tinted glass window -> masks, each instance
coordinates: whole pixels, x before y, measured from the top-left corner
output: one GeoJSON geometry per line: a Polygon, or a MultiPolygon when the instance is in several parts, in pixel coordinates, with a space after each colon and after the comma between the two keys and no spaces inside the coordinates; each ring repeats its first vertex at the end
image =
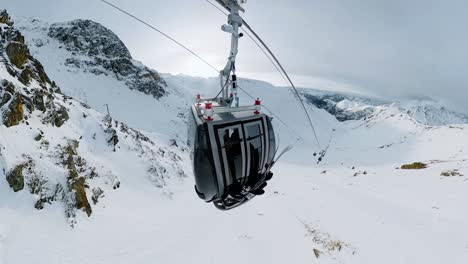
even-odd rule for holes
{"type": "Polygon", "coordinates": [[[224,143],[224,148],[226,152],[227,160],[229,168],[229,171],[233,180],[240,179],[242,176],[242,154],[241,143],[242,141],[240,137],[239,129],[229,129],[224,131],[223,139],[224,143]]]}
{"type": "Polygon", "coordinates": [[[251,126],[247,126],[248,134],[249,139],[255,137],[259,136],[261,132],[260,127],[259,125],[249,125],[251,126]]]}
{"type": "Polygon", "coordinates": [[[259,125],[251,125],[246,127],[247,131],[248,140],[247,141],[247,145],[249,149],[250,153],[250,169],[249,174],[253,176],[259,173],[262,168],[262,157],[263,153],[262,144],[263,136],[262,138],[261,130],[259,125]]]}

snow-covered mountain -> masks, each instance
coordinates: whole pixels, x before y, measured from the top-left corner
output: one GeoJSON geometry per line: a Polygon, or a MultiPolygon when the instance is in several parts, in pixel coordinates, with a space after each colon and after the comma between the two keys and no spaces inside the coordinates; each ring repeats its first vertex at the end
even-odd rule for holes
{"type": "MultiPolygon", "coordinates": [[[[48,28],[48,36],[63,44],[65,49],[72,54],[65,60],[64,65],[73,68],[82,69],[88,71],[96,75],[112,75],[117,79],[125,82],[128,87],[153,96],[159,98],[167,94],[166,84],[157,72],[132,59],[130,52],[118,37],[111,31],[99,24],[95,22],[87,20],[77,20],[65,23],[55,23],[48,28]]],[[[41,45],[40,41],[35,43],[41,45]]]]}
{"type": "MultiPolygon", "coordinates": [[[[468,215],[463,209],[467,198],[468,138],[468,124],[444,125],[450,123],[466,123],[452,112],[436,107],[419,108],[422,104],[411,105],[352,95],[303,90],[320,142],[319,147],[292,93],[286,89],[256,80],[240,79],[239,85],[262,102],[274,115],[273,122],[281,144],[295,146],[274,169],[275,175],[264,195],[233,211],[220,212],[199,200],[194,191],[188,151],[184,143],[186,138],[186,111],[197,91],[206,97],[218,93],[218,80],[159,73],[132,59],[130,52],[114,33],[95,22],[82,20],[53,24],[28,18],[16,19],[14,26],[7,13],[0,14],[0,69],[2,108],[2,124],[0,128],[0,186],[0,264],[40,263],[236,263],[465,263],[468,259],[467,225],[468,215]],[[404,167],[421,167],[420,171],[400,169],[404,167]],[[318,159],[322,150],[323,160],[318,159]]],[[[242,96],[242,104],[253,104],[252,99],[242,96]]]]}
{"type": "Polygon", "coordinates": [[[468,123],[468,116],[448,109],[442,104],[434,100],[428,99],[409,99],[396,102],[379,98],[375,98],[352,94],[339,93],[310,89],[303,89],[302,93],[308,102],[320,108],[325,110],[336,117],[339,121],[358,120],[363,119],[374,113],[385,111],[394,111],[391,109],[397,109],[401,112],[400,115],[406,115],[425,125],[436,126],[455,124],[464,124],[468,123]]]}
{"type": "MultiPolygon", "coordinates": [[[[7,13],[3,12],[1,16],[1,27],[0,80],[2,122],[0,140],[0,165],[10,188],[16,192],[29,192],[30,196],[22,195],[27,200],[32,200],[35,209],[44,209],[48,204],[63,203],[65,214],[71,224],[75,224],[76,210],[81,209],[90,217],[94,207],[105,194],[119,188],[122,177],[130,175],[146,175],[154,185],[163,188],[171,178],[182,178],[186,176],[181,164],[180,149],[157,143],[144,134],[109,116],[102,115],[85,104],[63,94],[57,84],[49,78],[40,61],[32,56],[23,36],[14,26],[7,13]],[[118,162],[119,158],[138,165],[133,168],[118,162]]],[[[2,197],[7,192],[2,184],[2,197]]]]}

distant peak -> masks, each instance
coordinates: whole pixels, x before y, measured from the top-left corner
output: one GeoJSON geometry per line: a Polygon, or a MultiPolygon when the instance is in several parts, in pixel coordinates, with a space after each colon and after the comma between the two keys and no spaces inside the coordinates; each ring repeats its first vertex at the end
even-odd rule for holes
{"type": "Polygon", "coordinates": [[[66,66],[78,69],[98,75],[106,75],[110,74],[114,75],[117,80],[124,81],[130,89],[139,91],[152,96],[156,98],[160,98],[168,94],[166,89],[167,85],[158,72],[147,67],[133,59],[128,49],[118,36],[109,29],[94,21],[78,19],[72,21],[52,24],[49,28],[47,35],[61,43],[69,53],[64,63],[66,66]]]}
{"type": "Polygon", "coordinates": [[[118,58],[132,59],[131,55],[128,49],[115,33],[95,21],[78,19],[73,21],[51,24],[48,35],[58,40],[66,45],[67,50],[77,52],[83,55],[87,55],[93,57],[103,57],[111,59],[118,58]]]}

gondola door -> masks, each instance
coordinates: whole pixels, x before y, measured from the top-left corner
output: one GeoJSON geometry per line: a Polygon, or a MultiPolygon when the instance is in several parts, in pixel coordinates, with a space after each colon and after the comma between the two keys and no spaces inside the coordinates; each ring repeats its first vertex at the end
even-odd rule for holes
{"type": "Polygon", "coordinates": [[[232,126],[220,128],[217,131],[219,152],[221,169],[225,177],[224,176],[226,189],[231,189],[235,188],[241,184],[246,176],[246,151],[244,141],[244,134],[241,124],[232,126]]]}
{"type": "Polygon", "coordinates": [[[209,124],[209,131],[214,163],[218,181],[219,194],[218,198],[226,197],[227,194],[233,194],[240,193],[244,186],[253,186],[261,177],[265,172],[269,157],[270,144],[266,117],[261,117],[256,119],[237,122],[234,124],[209,124]]]}
{"type": "Polygon", "coordinates": [[[254,177],[262,173],[266,163],[268,150],[269,150],[268,141],[267,134],[266,136],[263,120],[258,120],[260,121],[251,122],[244,124],[244,128],[246,140],[247,156],[247,173],[250,177],[254,177]]]}

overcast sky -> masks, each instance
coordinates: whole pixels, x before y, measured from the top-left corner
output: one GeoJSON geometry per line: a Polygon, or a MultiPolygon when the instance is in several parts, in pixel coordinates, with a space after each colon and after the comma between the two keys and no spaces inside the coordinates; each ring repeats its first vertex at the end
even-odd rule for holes
{"type": "MultiPolygon", "coordinates": [[[[468,97],[468,0],[312,0],[249,0],[246,6],[245,20],[264,38],[298,84],[305,87],[365,91],[378,95],[397,98],[430,96],[449,103],[455,108],[468,113],[468,106],[465,102],[468,97]]],[[[71,20],[77,18],[86,18],[98,21],[118,34],[129,48],[135,58],[161,72],[208,76],[216,76],[214,72],[185,51],[151,30],[110,8],[98,0],[0,0],[0,8],[5,7],[15,16],[34,16],[51,22],[71,20]]],[[[110,0],[159,28],[194,50],[220,69],[224,66],[229,49],[229,35],[220,31],[220,26],[227,21],[224,16],[203,0],[110,0]]],[[[246,38],[242,38],[237,67],[239,75],[268,81],[280,85],[284,85],[279,75],[259,50],[246,38]]]]}

